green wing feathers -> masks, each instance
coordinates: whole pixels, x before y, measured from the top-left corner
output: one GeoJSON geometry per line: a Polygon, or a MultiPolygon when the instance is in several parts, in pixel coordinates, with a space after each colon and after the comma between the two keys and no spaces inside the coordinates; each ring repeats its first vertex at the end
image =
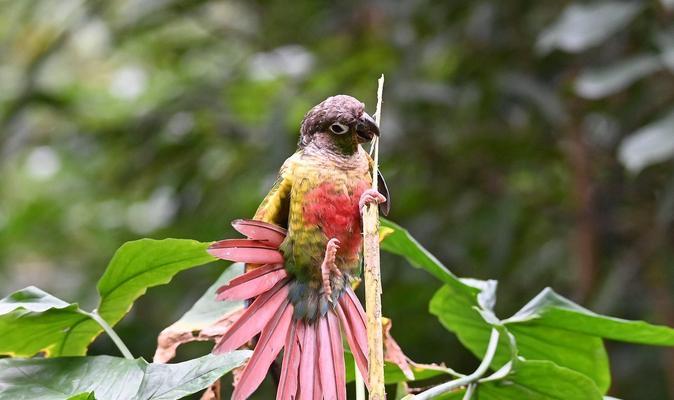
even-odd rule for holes
{"type": "Polygon", "coordinates": [[[281,168],[277,179],[270,191],[263,200],[257,210],[253,219],[271,223],[286,228],[288,227],[288,221],[290,202],[290,195],[293,183],[293,170],[295,162],[297,154],[287,159],[281,168]]]}

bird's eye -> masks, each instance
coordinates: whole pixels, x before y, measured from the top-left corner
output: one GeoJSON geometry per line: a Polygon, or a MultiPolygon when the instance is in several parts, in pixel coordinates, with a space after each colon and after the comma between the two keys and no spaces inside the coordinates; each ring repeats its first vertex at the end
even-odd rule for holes
{"type": "Polygon", "coordinates": [[[331,125],[330,128],[331,131],[336,134],[343,134],[347,132],[348,130],[347,126],[346,126],[343,124],[336,122],[331,125]]]}

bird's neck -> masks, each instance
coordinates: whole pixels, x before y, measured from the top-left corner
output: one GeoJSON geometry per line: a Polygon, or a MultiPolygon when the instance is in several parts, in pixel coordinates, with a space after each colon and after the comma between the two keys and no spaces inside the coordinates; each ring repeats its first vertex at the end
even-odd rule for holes
{"type": "Polygon", "coordinates": [[[347,134],[339,136],[324,132],[315,133],[306,147],[310,147],[316,150],[325,150],[342,156],[348,157],[358,152],[359,145],[356,138],[352,134],[347,134]]]}
{"type": "Polygon", "coordinates": [[[362,147],[358,144],[356,140],[349,135],[343,138],[328,137],[327,134],[318,133],[303,149],[304,154],[317,157],[326,160],[338,167],[347,167],[353,165],[354,158],[359,158],[362,147]]]}

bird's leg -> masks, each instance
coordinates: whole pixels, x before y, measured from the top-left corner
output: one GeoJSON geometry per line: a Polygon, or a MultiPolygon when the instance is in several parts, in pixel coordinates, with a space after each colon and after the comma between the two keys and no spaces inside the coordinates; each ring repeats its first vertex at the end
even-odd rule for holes
{"type": "Polygon", "coordinates": [[[362,217],[366,206],[372,203],[380,204],[387,201],[386,197],[377,191],[373,189],[368,189],[362,194],[359,200],[359,210],[362,217]]]}
{"type": "Polygon", "coordinates": [[[339,249],[340,242],[337,238],[333,238],[328,241],[326,247],[324,259],[321,265],[322,283],[325,297],[326,296],[331,299],[332,291],[330,280],[330,275],[332,271],[341,275],[341,271],[336,267],[335,259],[337,250],[339,249]]]}

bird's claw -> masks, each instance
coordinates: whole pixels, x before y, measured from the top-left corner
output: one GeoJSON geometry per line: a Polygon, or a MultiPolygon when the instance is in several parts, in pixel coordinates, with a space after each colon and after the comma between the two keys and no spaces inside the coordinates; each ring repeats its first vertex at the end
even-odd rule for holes
{"type": "Polygon", "coordinates": [[[383,203],[387,201],[386,197],[380,193],[376,190],[372,189],[368,189],[362,194],[359,200],[359,210],[362,218],[366,206],[373,203],[378,204],[383,203]]]}
{"type": "Polygon", "coordinates": [[[339,276],[343,275],[337,267],[335,262],[337,250],[339,249],[340,241],[335,238],[331,238],[327,244],[324,259],[321,265],[322,283],[324,294],[328,299],[329,302],[332,302],[332,290],[330,282],[330,276],[332,272],[339,276]]]}

